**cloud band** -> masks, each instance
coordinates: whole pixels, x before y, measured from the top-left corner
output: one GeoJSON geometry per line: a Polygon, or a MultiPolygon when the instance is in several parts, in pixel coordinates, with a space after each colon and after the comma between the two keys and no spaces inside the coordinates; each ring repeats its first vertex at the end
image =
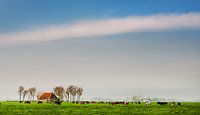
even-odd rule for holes
{"type": "Polygon", "coordinates": [[[73,38],[89,37],[113,34],[117,34],[131,32],[153,31],[157,31],[169,29],[182,28],[200,28],[200,13],[184,13],[182,14],[161,14],[146,16],[133,16],[122,18],[104,19],[102,20],[84,21],[77,22],[70,25],[68,24],[49,26],[48,26],[41,28],[25,31],[9,33],[0,35],[0,43],[19,43],[36,42],[49,41],[62,39],[73,38]]]}

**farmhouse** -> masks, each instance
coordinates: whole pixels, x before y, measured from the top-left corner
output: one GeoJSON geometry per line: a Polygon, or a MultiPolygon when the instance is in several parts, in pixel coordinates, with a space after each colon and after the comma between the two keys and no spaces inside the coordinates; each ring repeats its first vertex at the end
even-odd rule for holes
{"type": "Polygon", "coordinates": [[[37,99],[39,100],[37,101],[41,101],[54,102],[59,101],[59,97],[58,99],[57,97],[54,93],[50,92],[43,92],[45,93],[40,93],[42,94],[38,95],[37,99]]]}

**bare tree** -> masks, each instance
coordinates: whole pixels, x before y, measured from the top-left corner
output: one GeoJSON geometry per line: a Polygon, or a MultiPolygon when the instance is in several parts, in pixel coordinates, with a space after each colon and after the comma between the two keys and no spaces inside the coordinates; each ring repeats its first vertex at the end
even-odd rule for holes
{"type": "Polygon", "coordinates": [[[25,98],[28,93],[28,90],[24,90],[22,94],[23,94],[23,102],[25,98]]]}
{"type": "Polygon", "coordinates": [[[83,88],[72,85],[70,85],[65,91],[66,97],[68,102],[69,101],[80,101],[80,96],[81,96],[83,92],[83,88]]]}
{"type": "Polygon", "coordinates": [[[80,98],[83,92],[83,88],[82,87],[78,87],[77,92],[77,101],[80,101],[80,98]]]}
{"type": "Polygon", "coordinates": [[[75,86],[72,91],[71,94],[73,98],[73,101],[76,101],[77,90],[78,88],[79,87],[75,86]]]}
{"type": "Polygon", "coordinates": [[[64,88],[61,86],[57,86],[53,89],[56,96],[59,96],[57,97],[61,100],[63,100],[64,96],[64,88]]]}
{"type": "Polygon", "coordinates": [[[19,94],[19,100],[21,103],[21,99],[22,93],[24,89],[24,87],[23,86],[19,86],[18,92],[19,94]]]}
{"type": "Polygon", "coordinates": [[[32,87],[32,96],[33,102],[36,94],[36,88],[34,87],[32,87]]]}
{"type": "Polygon", "coordinates": [[[74,100],[71,98],[73,97],[72,94],[75,86],[71,85],[67,88],[67,90],[69,93],[69,101],[70,101],[74,100]]]}
{"type": "Polygon", "coordinates": [[[67,101],[69,102],[70,100],[70,90],[67,88],[65,91],[65,96],[67,101]]]}
{"type": "Polygon", "coordinates": [[[32,91],[31,90],[33,89],[30,88],[26,91],[28,91],[28,100],[31,101],[31,99],[32,93],[31,95],[32,91]]]}
{"type": "Polygon", "coordinates": [[[29,98],[31,102],[33,100],[34,101],[35,94],[36,92],[36,88],[34,87],[32,87],[28,89],[29,94],[29,98]]]}

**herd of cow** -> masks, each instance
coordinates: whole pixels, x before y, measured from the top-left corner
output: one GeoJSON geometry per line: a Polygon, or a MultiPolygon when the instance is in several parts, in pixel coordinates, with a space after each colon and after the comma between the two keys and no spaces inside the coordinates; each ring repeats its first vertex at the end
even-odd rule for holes
{"type": "MultiPolygon", "coordinates": [[[[80,105],[89,104],[102,104],[117,105],[122,105],[135,104],[133,103],[138,104],[142,104],[142,102],[138,101],[134,102],[122,101],[75,101],[71,103],[78,104],[82,104],[80,105]]],[[[175,106],[181,106],[181,103],[179,102],[157,102],[157,105],[162,106],[166,105],[175,106]]],[[[52,103],[56,104],[61,105],[62,101],[55,101],[53,102],[49,102],[47,103],[52,103]]],[[[147,102],[143,102],[144,104],[148,106],[152,104],[151,103],[150,101],[145,101],[147,102]]],[[[26,101],[23,103],[27,104],[31,104],[31,101],[26,101]]],[[[37,104],[41,104],[45,101],[37,101],[37,104]]],[[[21,101],[20,103],[22,103],[21,101]]]]}
{"type": "MultiPolygon", "coordinates": [[[[132,103],[138,104],[142,104],[142,102],[138,101],[134,102],[122,101],[110,101],[106,102],[102,101],[98,102],[94,101],[81,101],[79,102],[71,102],[73,103],[80,104],[84,105],[82,104],[104,104],[115,105],[119,104],[124,105],[128,105],[129,103],[134,104],[132,103]]],[[[157,105],[161,106],[165,105],[176,106],[174,105],[181,106],[181,103],[179,102],[157,102],[157,105]]],[[[149,106],[147,105],[151,105],[151,102],[147,100],[145,103],[144,101],[145,105],[149,106]]]]}
{"type": "Polygon", "coordinates": [[[95,101],[81,101],[79,102],[71,102],[74,103],[78,103],[76,104],[80,103],[81,105],[86,104],[104,104],[115,105],[118,104],[127,105],[130,103],[127,101],[117,101],[109,102],[111,101],[106,102],[102,101],[97,102],[95,101]]]}
{"type": "Polygon", "coordinates": [[[167,105],[168,104],[172,106],[176,105],[181,106],[181,103],[179,102],[157,102],[158,105],[162,106],[163,105],[167,105]]]}

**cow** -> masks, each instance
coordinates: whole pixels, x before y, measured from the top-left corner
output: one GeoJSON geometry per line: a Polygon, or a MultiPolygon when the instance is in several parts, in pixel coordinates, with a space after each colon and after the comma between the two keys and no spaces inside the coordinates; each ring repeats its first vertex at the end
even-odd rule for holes
{"type": "Polygon", "coordinates": [[[97,103],[99,104],[104,104],[105,102],[104,101],[100,101],[100,102],[97,103]]]}
{"type": "Polygon", "coordinates": [[[130,103],[128,101],[124,101],[123,105],[128,105],[130,103]]]}
{"type": "Polygon", "coordinates": [[[80,104],[83,105],[86,103],[83,101],[81,101],[80,104]]]}
{"type": "Polygon", "coordinates": [[[72,101],[72,103],[77,104],[80,102],[78,101],[72,101]]]}
{"type": "Polygon", "coordinates": [[[19,101],[20,104],[24,103],[22,102],[24,101],[19,101]]]}
{"type": "Polygon", "coordinates": [[[157,102],[158,105],[162,106],[163,105],[167,105],[169,103],[167,102],[157,102]]]}
{"type": "Polygon", "coordinates": [[[181,106],[181,103],[179,102],[176,103],[178,104],[176,105],[181,106]]]}
{"type": "Polygon", "coordinates": [[[81,106],[82,105],[86,104],[90,104],[90,102],[88,101],[80,101],[81,106]]]}
{"type": "Polygon", "coordinates": [[[139,101],[135,101],[136,104],[141,104],[141,102],[139,101]]]}
{"type": "Polygon", "coordinates": [[[181,103],[179,102],[171,102],[170,105],[171,107],[176,106],[181,106],[181,103]]]}
{"type": "Polygon", "coordinates": [[[90,104],[90,102],[89,101],[85,101],[86,104],[90,104]]]}
{"type": "Polygon", "coordinates": [[[96,102],[94,101],[89,102],[92,104],[96,104],[96,102]]]}
{"type": "Polygon", "coordinates": [[[151,103],[151,101],[147,99],[145,102],[145,103],[148,107],[151,103]]]}
{"type": "Polygon", "coordinates": [[[42,104],[43,102],[42,101],[38,101],[37,104],[42,104]]]}
{"type": "Polygon", "coordinates": [[[55,101],[54,103],[58,105],[61,105],[62,101],[55,101]]]}
{"type": "Polygon", "coordinates": [[[31,101],[25,101],[25,104],[31,104],[31,101]]]}

